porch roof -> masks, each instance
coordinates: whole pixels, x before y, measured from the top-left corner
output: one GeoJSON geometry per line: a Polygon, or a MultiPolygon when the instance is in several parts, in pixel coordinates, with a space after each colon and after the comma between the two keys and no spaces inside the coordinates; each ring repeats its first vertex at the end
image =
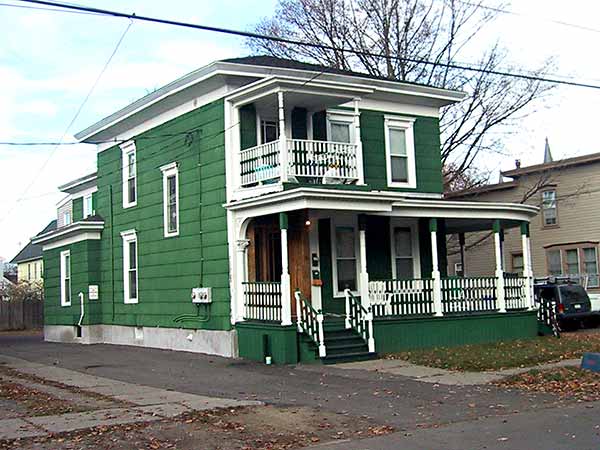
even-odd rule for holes
{"type": "Polygon", "coordinates": [[[523,221],[527,222],[538,213],[538,208],[528,205],[508,203],[465,201],[457,201],[442,199],[438,194],[423,194],[382,191],[360,191],[345,189],[332,189],[301,187],[299,188],[271,193],[259,197],[228,203],[223,206],[227,209],[238,212],[250,218],[275,213],[306,209],[323,209],[333,211],[351,211],[362,213],[400,217],[435,218],[447,218],[447,231],[451,233],[490,229],[493,220],[500,220],[505,228],[517,226],[523,221]]]}

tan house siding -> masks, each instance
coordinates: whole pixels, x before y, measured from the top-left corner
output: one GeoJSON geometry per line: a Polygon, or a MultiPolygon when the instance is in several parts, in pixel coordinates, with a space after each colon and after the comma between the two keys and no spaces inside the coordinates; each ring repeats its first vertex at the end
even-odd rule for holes
{"type": "MultiPolygon", "coordinates": [[[[543,227],[541,213],[532,219],[530,227],[533,268],[534,276],[544,276],[548,274],[548,265],[546,255],[547,248],[553,246],[586,242],[585,246],[594,246],[598,255],[600,251],[598,244],[600,240],[600,214],[598,208],[600,204],[600,161],[554,170],[548,174],[538,173],[524,175],[518,179],[517,185],[508,189],[482,192],[460,198],[483,201],[522,202],[527,192],[542,181],[544,185],[553,185],[541,190],[555,188],[557,199],[557,226],[543,227]]],[[[466,234],[465,276],[490,275],[494,270],[494,259],[493,238],[489,237],[479,244],[473,245],[478,240],[490,232],[466,234]]],[[[511,229],[505,233],[504,253],[505,271],[513,272],[512,254],[521,253],[521,237],[518,229],[511,229]]],[[[541,206],[542,192],[538,191],[525,202],[537,206],[541,206]]],[[[449,255],[449,273],[454,274],[454,264],[460,261],[459,254],[449,255]]]]}
{"type": "Polygon", "coordinates": [[[33,260],[20,263],[17,264],[17,279],[19,282],[24,281],[32,282],[39,281],[43,280],[43,262],[41,258],[37,260],[33,260]]]}

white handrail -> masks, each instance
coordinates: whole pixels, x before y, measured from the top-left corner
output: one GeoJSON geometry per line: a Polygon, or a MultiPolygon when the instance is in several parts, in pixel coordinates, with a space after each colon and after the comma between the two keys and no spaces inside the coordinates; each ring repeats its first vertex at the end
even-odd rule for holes
{"type": "Polygon", "coordinates": [[[373,315],[371,307],[365,309],[358,300],[353,295],[349,289],[344,290],[346,301],[346,316],[350,323],[350,327],[354,329],[365,341],[368,345],[369,352],[375,352],[375,343],[373,327],[373,315]]]}

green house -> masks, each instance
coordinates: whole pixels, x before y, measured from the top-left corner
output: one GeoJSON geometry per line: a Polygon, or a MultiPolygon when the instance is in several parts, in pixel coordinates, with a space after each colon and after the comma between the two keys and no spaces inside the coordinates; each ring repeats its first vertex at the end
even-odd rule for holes
{"type": "Polygon", "coordinates": [[[531,337],[537,330],[533,305],[528,223],[538,210],[528,205],[447,200],[442,196],[439,109],[462,100],[462,93],[264,56],[216,61],[171,83],[76,134],[79,141],[97,145],[97,172],[60,187],[68,195],[58,207],[58,228],[34,239],[43,246],[46,298],[45,337],[48,341],[127,344],[285,363],[361,359],[401,349],[531,337]],[[447,236],[456,235],[463,244],[465,233],[489,230],[495,237],[494,272],[480,278],[447,277],[447,236]],[[505,273],[502,251],[503,234],[509,229],[521,234],[525,266],[522,274],[505,273]]]}

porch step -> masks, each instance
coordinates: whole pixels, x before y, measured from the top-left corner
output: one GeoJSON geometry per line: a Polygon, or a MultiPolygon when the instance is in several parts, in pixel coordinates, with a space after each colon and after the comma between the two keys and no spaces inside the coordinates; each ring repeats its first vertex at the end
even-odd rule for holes
{"type": "Polygon", "coordinates": [[[371,353],[367,352],[363,352],[349,353],[334,355],[329,355],[321,359],[324,364],[332,364],[348,362],[364,361],[378,358],[376,352],[371,353]]]}

